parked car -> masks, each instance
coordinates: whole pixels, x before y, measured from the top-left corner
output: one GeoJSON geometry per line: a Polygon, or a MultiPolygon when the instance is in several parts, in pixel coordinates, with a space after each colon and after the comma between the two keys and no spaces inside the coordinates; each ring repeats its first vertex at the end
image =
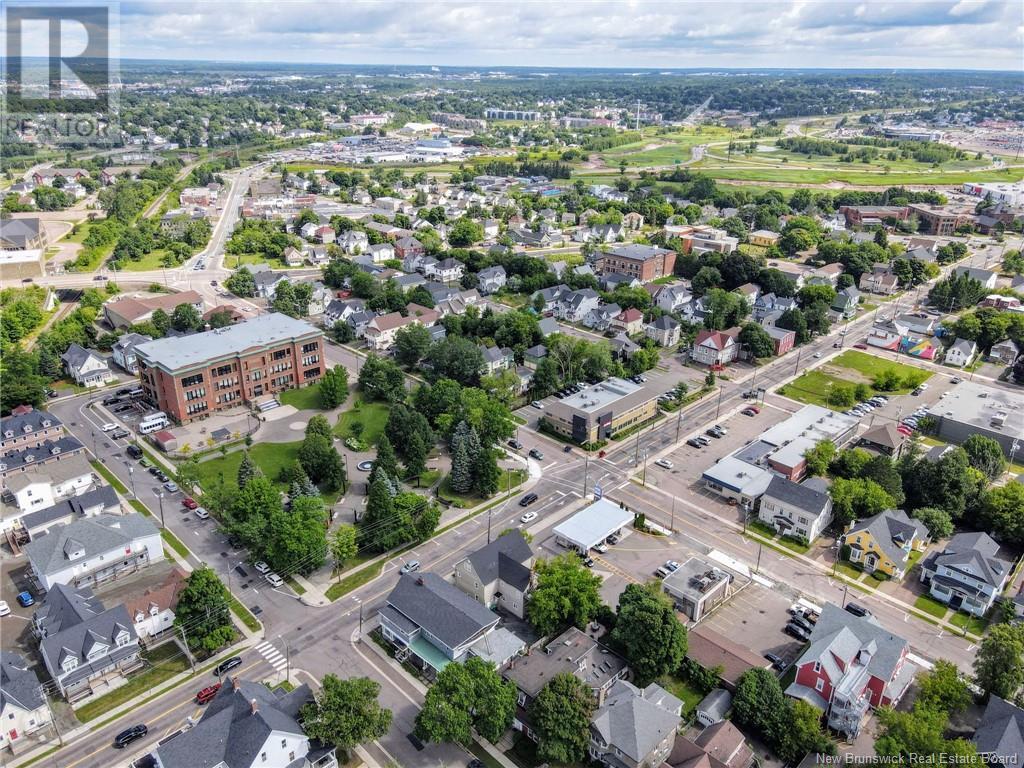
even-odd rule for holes
{"type": "Polygon", "coordinates": [[[403,564],[400,570],[400,574],[406,574],[414,572],[420,570],[420,562],[417,560],[412,560],[403,564]]]}
{"type": "Polygon", "coordinates": [[[855,349],[864,350],[868,348],[866,344],[860,343],[853,345],[855,349]]]}
{"type": "Polygon", "coordinates": [[[583,558],[583,563],[585,567],[591,568],[594,566],[595,562],[592,557],[588,557],[583,558]]]}
{"type": "Polygon", "coordinates": [[[148,466],[148,472],[152,475],[156,476],[162,473],[158,466],[148,466]]]}
{"type": "Polygon", "coordinates": [[[846,611],[856,616],[863,617],[870,616],[872,612],[856,603],[848,602],[845,607],[846,611]]]}
{"type": "Polygon", "coordinates": [[[754,416],[760,414],[760,408],[756,406],[748,406],[747,408],[743,409],[742,414],[749,416],[754,416]]]}
{"type": "Polygon", "coordinates": [[[522,443],[515,439],[510,439],[507,443],[509,447],[513,448],[515,450],[519,450],[523,448],[522,443]]]}
{"type": "Polygon", "coordinates": [[[284,579],[274,572],[270,572],[264,576],[265,580],[273,587],[278,588],[284,585],[284,579]]]}
{"type": "Polygon", "coordinates": [[[670,573],[676,571],[680,566],[679,562],[672,560],[670,560],[663,564],[664,566],[670,573]]]}
{"type": "Polygon", "coordinates": [[[182,506],[189,510],[195,510],[199,505],[195,500],[190,497],[185,496],[182,500],[182,506]]]}
{"type": "Polygon", "coordinates": [[[955,385],[960,383],[964,380],[960,377],[954,377],[951,379],[951,383],[955,385]]]}
{"type": "Polygon", "coordinates": [[[537,409],[543,410],[544,406],[543,405],[540,401],[532,401],[531,406],[537,409]]]}
{"type": "Polygon", "coordinates": [[[670,571],[663,565],[656,569],[655,574],[658,577],[663,579],[669,575],[670,571]]]}
{"type": "Polygon", "coordinates": [[[699,435],[694,438],[703,446],[707,447],[706,446],[710,445],[710,441],[705,437],[699,435]]]}
{"type": "Polygon", "coordinates": [[[258,561],[254,563],[254,567],[257,572],[261,574],[265,574],[270,572],[270,566],[263,561],[258,561]]]}
{"type": "Polygon", "coordinates": [[[215,667],[213,671],[214,675],[220,677],[225,673],[241,665],[242,661],[241,657],[235,656],[224,661],[215,667]]]}
{"type": "Polygon", "coordinates": [[[526,507],[537,501],[539,497],[536,493],[529,493],[520,499],[519,504],[522,507],[526,507]]]}
{"type": "Polygon", "coordinates": [[[138,446],[133,444],[126,447],[126,453],[130,458],[135,459],[142,459],[143,455],[143,450],[138,446]]]}
{"type": "Polygon", "coordinates": [[[163,487],[170,493],[175,493],[179,491],[179,487],[174,481],[168,481],[163,484],[163,487]]]}
{"type": "Polygon", "coordinates": [[[106,406],[117,404],[121,402],[120,398],[115,395],[110,397],[104,398],[101,405],[106,406]]]}
{"type": "Polygon", "coordinates": [[[117,734],[114,739],[114,746],[119,749],[122,749],[138,739],[145,737],[148,733],[148,727],[143,724],[137,724],[117,734]]]}
{"type": "Polygon", "coordinates": [[[791,621],[785,626],[784,631],[788,634],[801,641],[805,642],[809,640],[809,633],[804,630],[800,625],[796,624],[791,621]]]}
{"type": "Polygon", "coordinates": [[[16,599],[21,607],[28,607],[34,605],[35,601],[30,591],[26,590],[18,594],[16,599]]]}
{"type": "Polygon", "coordinates": [[[544,454],[540,451],[535,448],[529,451],[529,456],[539,461],[544,460],[544,454]]]}
{"type": "Polygon", "coordinates": [[[113,431],[118,428],[116,424],[112,423],[106,423],[101,426],[101,431],[105,433],[113,431]]]}
{"type": "Polygon", "coordinates": [[[764,658],[770,661],[772,665],[772,667],[779,671],[783,670],[785,666],[783,659],[774,653],[767,652],[763,654],[764,658]]]}
{"type": "Polygon", "coordinates": [[[205,520],[209,518],[210,514],[205,508],[201,507],[197,507],[195,510],[195,516],[201,520],[205,520]]]}
{"type": "Polygon", "coordinates": [[[607,544],[602,542],[592,548],[598,553],[603,554],[607,552],[609,548],[607,544]]]}
{"type": "Polygon", "coordinates": [[[573,447],[569,445],[565,445],[563,449],[563,453],[571,453],[573,447]]]}
{"type": "Polygon", "coordinates": [[[112,439],[117,440],[126,438],[130,436],[130,432],[126,430],[122,429],[118,429],[111,433],[112,439]]]}
{"type": "Polygon", "coordinates": [[[700,449],[704,447],[702,443],[695,438],[691,438],[686,441],[686,445],[700,449]]]}
{"type": "Polygon", "coordinates": [[[213,685],[203,688],[196,694],[195,701],[199,704],[205,704],[212,700],[220,689],[222,684],[220,682],[213,685]]]}
{"type": "Polygon", "coordinates": [[[8,615],[11,611],[9,605],[6,601],[0,600],[0,617],[8,615]]]}
{"type": "Polygon", "coordinates": [[[538,518],[538,513],[533,511],[528,511],[521,516],[520,521],[523,523],[529,523],[538,518]]]}
{"type": "Polygon", "coordinates": [[[621,538],[618,534],[612,534],[606,538],[606,542],[612,545],[618,544],[621,538]]]}
{"type": "Polygon", "coordinates": [[[666,469],[671,470],[674,465],[670,460],[662,458],[654,462],[656,466],[666,469]]]}

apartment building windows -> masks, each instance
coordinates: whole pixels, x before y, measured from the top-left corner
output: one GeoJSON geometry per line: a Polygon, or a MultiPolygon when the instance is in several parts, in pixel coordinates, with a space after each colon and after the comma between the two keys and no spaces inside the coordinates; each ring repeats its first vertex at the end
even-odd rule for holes
{"type": "Polygon", "coordinates": [[[200,373],[182,378],[181,383],[182,388],[188,388],[202,383],[204,379],[203,374],[200,373]]]}
{"type": "Polygon", "coordinates": [[[309,379],[318,377],[322,370],[318,367],[316,368],[304,371],[303,377],[307,380],[309,379]]]}
{"type": "Polygon", "coordinates": [[[303,354],[317,351],[319,347],[318,342],[312,342],[303,345],[302,350],[303,354]]]}
{"type": "Polygon", "coordinates": [[[272,360],[280,360],[287,356],[291,353],[291,348],[275,351],[272,355],[272,360]]]}
{"type": "Polygon", "coordinates": [[[205,398],[206,393],[204,388],[197,388],[199,389],[190,390],[185,393],[185,397],[186,401],[190,401],[195,400],[201,398],[205,398]]]}
{"type": "Polygon", "coordinates": [[[217,396],[216,401],[219,404],[223,403],[224,404],[240,399],[241,395],[240,391],[237,390],[232,392],[228,392],[217,396]]]}
{"type": "Polygon", "coordinates": [[[302,358],[302,366],[308,366],[313,365],[319,362],[319,354],[309,355],[302,358]]]}
{"type": "Polygon", "coordinates": [[[229,364],[217,367],[214,371],[214,376],[224,376],[230,373],[234,370],[234,364],[229,364]]]}
{"type": "Polygon", "coordinates": [[[258,381],[263,378],[263,374],[262,370],[254,370],[250,376],[251,381],[258,381]]]}
{"type": "Polygon", "coordinates": [[[186,413],[189,415],[194,415],[205,411],[209,408],[205,400],[200,402],[193,403],[186,405],[186,413]]]}

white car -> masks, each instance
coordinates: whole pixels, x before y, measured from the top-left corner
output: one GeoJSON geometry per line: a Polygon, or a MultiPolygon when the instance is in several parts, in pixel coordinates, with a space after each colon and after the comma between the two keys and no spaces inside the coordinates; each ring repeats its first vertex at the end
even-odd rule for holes
{"type": "Polygon", "coordinates": [[[208,519],[210,515],[209,512],[202,507],[197,507],[194,511],[195,514],[199,519],[204,520],[208,519]]]}
{"type": "Polygon", "coordinates": [[[7,602],[0,600],[0,617],[10,614],[10,608],[7,602]]]}
{"type": "Polygon", "coordinates": [[[816,352],[813,354],[813,358],[818,359],[819,359],[822,357],[822,353],[820,352],[816,352]]]}
{"type": "Polygon", "coordinates": [[[112,423],[107,423],[101,426],[101,431],[105,433],[113,431],[118,428],[116,424],[112,423]]]}
{"type": "Polygon", "coordinates": [[[270,572],[270,568],[269,565],[262,561],[258,561],[254,563],[254,567],[257,572],[261,574],[266,574],[270,572]]]}
{"type": "Polygon", "coordinates": [[[275,573],[271,572],[266,574],[265,577],[266,581],[274,587],[280,587],[284,585],[284,580],[280,576],[275,573]]]}
{"type": "Polygon", "coordinates": [[[594,549],[597,552],[603,554],[608,551],[608,545],[602,542],[595,546],[594,549]]]}
{"type": "Polygon", "coordinates": [[[528,523],[538,518],[538,512],[530,511],[523,514],[519,520],[523,523],[528,523]]]}
{"type": "Polygon", "coordinates": [[[661,459],[654,461],[655,465],[661,467],[665,469],[672,469],[674,465],[672,462],[666,459],[661,459]]]}

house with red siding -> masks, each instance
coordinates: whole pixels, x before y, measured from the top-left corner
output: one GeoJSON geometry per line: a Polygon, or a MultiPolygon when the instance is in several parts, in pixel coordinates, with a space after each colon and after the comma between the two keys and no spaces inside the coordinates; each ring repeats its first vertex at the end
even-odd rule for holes
{"type": "Polygon", "coordinates": [[[856,737],[869,708],[892,707],[898,703],[912,682],[917,670],[915,665],[907,661],[909,646],[907,641],[885,630],[870,616],[858,617],[833,604],[826,604],[813,630],[808,647],[796,663],[797,671],[795,680],[786,690],[787,695],[803,700],[828,713],[828,726],[852,738],[856,737]]]}

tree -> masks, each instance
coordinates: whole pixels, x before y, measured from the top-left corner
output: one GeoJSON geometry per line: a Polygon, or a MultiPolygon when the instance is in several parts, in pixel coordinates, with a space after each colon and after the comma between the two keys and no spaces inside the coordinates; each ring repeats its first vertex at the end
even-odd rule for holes
{"type": "Polygon", "coordinates": [[[320,567],[324,562],[327,550],[326,535],[326,514],[322,498],[302,496],[291,500],[290,510],[278,507],[268,517],[264,550],[264,557],[276,572],[286,574],[294,572],[308,574],[320,567]]]}
{"type": "Polygon", "coordinates": [[[345,563],[358,553],[357,531],[354,525],[345,524],[338,527],[328,538],[328,548],[334,560],[339,571],[343,568],[345,563]]]}
{"type": "Polygon", "coordinates": [[[441,378],[449,378],[465,386],[473,386],[478,383],[481,369],[484,365],[483,354],[475,342],[462,336],[449,336],[432,345],[425,356],[430,368],[429,376],[434,380],[441,378]]]}
{"type": "Polygon", "coordinates": [[[601,579],[586,568],[575,554],[567,553],[549,560],[538,560],[535,566],[536,586],[527,607],[528,620],[541,635],[548,635],[570,624],[583,628],[593,617],[602,603],[599,592],[601,579]]]}
{"type": "Polygon", "coordinates": [[[954,527],[950,514],[946,510],[933,507],[923,507],[913,511],[912,516],[922,522],[928,530],[929,536],[933,539],[939,539],[948,537],[953,533],[954,527]]]}
{"type": "Polygon", "coordinates": [[[752,357],[757,358],[766,358],[775,355],[775,348],[773,339],[763,327],[757,323],[749,322],[744,324],[738,337],[741,344],[745,346],[752,357]]]}
{"type": "Polygon", "coordinates": [[[174,624],[180,634],[183,630],[186,642],[191,650],[209,654],[227,644],[235,635],[229,607],[230,594],[210,567],[200,567],[190,574],[179,596],[175,612],[174,624]]]}
{"type": "Polygon", "coordinates": [[[379,683],[367,677],[340,678],[329,673],[321,680],[321,687],[312,701],[304,705],[301,710],[303,729],[308,737],[343,750],[350,750],[360,744],[383,737],[389,730],[392,720],[392,711],[381,706],[378,700],[380,689],[379,683]]]}
{"type": "Polygon", "coordinates": [[[489,741],[496,741],[511,724],[515,711],[517,690],[514,684],[501,678],[494,665],[472,655],[464,663],[447,665],[438,675],[436,682],[428,690],[423,706],[416,718],[415,733],[420,739],[430,742],[452,742],[467,745],[473,742],[473,728],[489,741]]]}
{"type": "Polygon", "coordinates": [[[828,733],[821,726],[821,711],[811,704],[803,700],[798,699],[788,701],[788,724],[781,743],[776,750],[779,756],[789,764],[797,764],[807,753],[815,753],[821,755],[834,755],[836,751],[834,743],[828,733]]]}
{"type": "Polygon", "coordinates": [[[449,476],[449,484],[455,493],[467,493],[471,489],[473,481],[472,464],[473,459],[469,453],[468,440],[470,428],[465,422],[461,422],[453,437],[453,441],[451,465],[451,472],[449,476]]]}
{"type": "Polygon", "coordinates": [[[570,673],[561,673],[551,678],[530,705],[530,721],[538,739],[537,756],[539,760],[563,764],[579,762],[585,760],[589,739],[589,727],[595,704],[591,692],[587,686],[570,673]]]}
{"type": "Polygon", "coordinates": [[[1014,624],[998,624],[991,628],[988,635],[981,641],[974,663],[975,681],[987,696],[993,694],[1008,700],[1012,699],[1024,683],[1024,625],[1014,624]]]}
{"type": "Polygon", "coordinates": [[[798,309],[789,309],[784,312],[778,320],[776,325],[781,328],[794,331],[796,338],[796,343],[801,344],[806,343],[810,338],[807,322],[803,312],[798,309]]]}
{"type": "Polygon", "coordinates": [[[5,347],[0,358],[0,372],[2,372],[2,386],[0,386],[0,409],[5,415],[10,413],[13,408],[25,404],[38,408],[42,407],[46,399],[47,380],[39,374],[40,354],[24,351],[15,346],[9,348],[5,347]]]}
{"type": "Polygon", "coordinates": [[[998,442],[991,438],[978,434],[972,434],[960,445],[967,454],[970,465],[985,474],[990,480],[994,480],[1002,475],[1006,470],[1008,463],[1004,456],[1002,448],[998,442]]]}
{"type": "Polygon", "coordinates": [[[162,308],[158,308],[152,313],[151,322],[161,337],[165,336],[171,327],[171,317],[162,308]]]}
{"type": "Polygon", "coordinates": [[[781,742],[786,725],[786,714],[787,703],[777,677],[771,670],[756,668],[744,672],[739,679],[733,701],[733,719],[738,726],[750,728],[764,738],[771,747],[781,742]]]}
{"type": "Polygon", "coordinates": [[[245,451],[241,462],[237,471],[237,484],[240,490],[245,488],[249,481],[256,476],[262,474],[259,468],[253,461],[247,451],[245,451]]]}
{"type": "Polygon", "coordinates": [[[281,495],[268,479],[260,473],[250,479],[234,496],[227,516],[229,521],[228,527],[231,532],[241,537],[248,547],[262,555],[267,543],[267,525],[272,514],[282,508],[281,495]]]}
{"type": "Polygon", "coordinates": [[[474,493],[481,498],[489,498],[498,492],[501,478],[501,471],[497,464],[495,451],[489,449],[482,449],[473,456],[473,464],[472,468],[474,493]]]}
{"type": "Polygon", "coordinates": [[[994,487],[985,492],[979,510],[979,516],[983,524],[999,539],[1017,547],[1024,545],[1024,485],[1018,482],[1011,482],[1001,486],[994,487]]]}
{"type": "Polygon", "coordinates": [[[829,467],[835,458],[836,454],[836,445],[830,440],[823,440],[811,448],[805,451],[804,456],[807,466],[807,474],[813,476],[823,476],[827,474],[829,467]]]}
{"type": "Polygon", "coordinates": [[[972,743],[962,739],[948,740],[943,737],[948,725],[948,713],[938,709],[929,707],[920,702],[916,702],[913,711],[905,712],[883,708],[878,710],[878,718],[881,728],[875,743],[876,754],[893,759],[899,758],[900,763],[911,761],[926,764],[959,764],[972,765],[977,764],[976,749],[972,743]]]}
{"type": "Polygon", "coordinates": [[[199,483],[199,474],[198,457],[192,456],[178,465],[178,469],[175,473],[175,480],[180,487],[188,493],[192,493],[194,489],[199,483]]]}
{"type": "Polygon", "coordinates": [[[872,516],[895,506],[892,497],[873,480],[858,478],[850,479],[838,478],[833,483],[830,490],[833,500],[833,526],[838,530],[842,530],[852,521],[872,516]]]}
{"type": "Polygon", "coordinates": [[[721,286],[723,282],[722,274],[715,267],[705,266],[699,269],[692,279],[691,284],[693,292],[697,295],[703,295],[713,288],[717,288],[721,286]]]}
{"type": "Polygon", "coordinates": [[[418,488],[420,476],[426,471],[426,460],[429,454],[430,446],[425,442],[421,432],[414,431],[409,434],[405,444],[404,461],[406,478],[416,478],[418,488]]]}
{"type": "Polygon", "coordinates": [[[819,302],[830,306],[836,297],[836,291],[829,285],[808,285],[801,289],[798,294],[798,300],[801,305],[805,307],[819,302]]]}
{"type": "Polygon", "coordinates": [[[231,313],[226,310],[220,310],[212,313],[209,318],[208,323],[210,328],[213,329],[223,328],[231,325],[233,321],[231,313]]]}
{"type": "Polygon", "coordinates": [[[183,333],[194,331],[201,329],[203,325],[203,321],[199,312],[193,304],[185,303],[175,307],[171,316],[171,326],[176,330],[183,333]]]}
{"type": "Polygon", "coordinates": [[[394,489],[387,477],[381,472],[370,485],[365,513],[363,514],[359,530],[360,546],[379,552],[387,551],[393,547],[408,540],[407,531],[403,531],[395,510],[394,489]]]}
{"type": "Polygon", "coordinates": [[[431,333],[425,326],[416,323],[400,329],[395,335],[395,360],[400,364],[408,368],[414,368],[425,357],[429,350],[432,342],[431,333]]]}
{"type": "Polygon", "coordinates": [[[448,241],[451,246],[458,248],[466,247],[474,244],[484,239],[484,231],[482,225],[467,217],[461,217],[452,224],[448,232],[448,241]]]}
{"type": "Polygon", "coordinates": [[[397,462],[394,450],[390,441],[385,433],[378,440],[376,457],[373,463],[371,474],[371,482],[377,472],[384,472],[390,478],[395,478],[399,477],[397,462]]]}
{"type": "Polygon", "coordinates": [[[616,623],[611,635],[612,641],[625,650],[625,656],[634,673],[638,687],[644,687],[662,675],[678,669],[687,648],[686,630],[679,621],[672,603],[657,585],[629,584],[619,598],[616,623]]]}
{"type": "Polygon", "coordinates": [[[319,396],[321,408],[326,410],[335,408],[344,403],[348,395],[348,371],[341,365],[335,365],[334,367],[326,369],[319,384],[319,396]]]}
{"type": "Polygon", "coordinates": [[[324,415],[318,414],[310,418],[305,429],[305,436],[316,435],[322,436],[329,441],[333,439],[332,429],[330,423],[324,415]]]}
{"type": "Polygon", "coordinates": [[[972,702],[972,693],[956,666],[950,661],[939,659],[931,670],[924,673],[918,678],[919,692],[917,701],[930,709],[937,709],[950,714],[965,710],[972,702]]]}
{"type": "Polygon", "coordinates": [[[404,375],[395,363],[370,354],[364,362],[359,374],[358,382],[361,389],[369,399],[397,402],[404,398],[405,394],[404,381],[404,375]]]}
{"type": "Polygon", "coordinates": [[[225,287],[236,296],[243,298],[250,298],[255,296],[256,287],[254,277],[248,268],[243,266],[233,273],[225,282],[225,287]]]}

